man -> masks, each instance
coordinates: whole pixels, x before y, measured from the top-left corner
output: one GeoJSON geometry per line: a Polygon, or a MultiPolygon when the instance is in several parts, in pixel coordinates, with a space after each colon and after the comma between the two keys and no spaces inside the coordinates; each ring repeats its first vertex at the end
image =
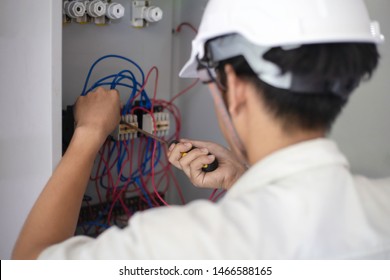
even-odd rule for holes
{"type": "Polygon", "coordinates": [[[182,207],[171,207],[149,210],[130,219],[129,226],[123,230],[111,228],[96,239],[85,237],[72,237],[77,220],[77,215],[94,158],[108,133],[119,123],[119,94],[101,89],[78,100],[76,108],[77,129],[67,152],[28,217],[14,250],[13,258],[128,259],[339,259],[390,258],[390,187],[383,181],[373,181],[351,175],[347,161],[332,141],[324,138],[332,124],[361,80],[371,75],[378,64],[379,56],[375,44],[384,41],[377,24],[371,24],[362,0],[328,1],[254,0],[235,1],[229,0],[210,0],[197,37],[194,41],[192,56],[181,74],[186,77],[199,76],[210,88],[221,128],[231,148],[231,152],[215,144],[195,141],[183,141],[170,147],[169,156],[171,163],[184,171],[194,184],[200,187],[221,187],[229,190],[224,198],[216,204],[206,201],[198,201],[182,207]],[[202,172],[202,166],[214,161],[216,156],[219,162],[218,170],[207,173],[202,172]],[[194,145],[198,147],[182,157],[194,145]]]}

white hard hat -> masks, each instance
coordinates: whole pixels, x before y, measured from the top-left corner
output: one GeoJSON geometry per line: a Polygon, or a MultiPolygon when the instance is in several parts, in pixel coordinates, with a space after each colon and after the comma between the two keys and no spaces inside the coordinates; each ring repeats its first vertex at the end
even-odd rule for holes
{"type": "Polygon", "coordinates": [[[208,40],[230,34],[238,34],[242,36],[253,44],[264,47],[289,46],[308,44],[327,43],[357,42],[366,43],[382,43],[385,37],[381,34],[378,22],[371,22],[363,0],[242,0],[238,1],[232,0],[210,0],[204,13],[198,34],[192,43],[192,52],[191,57],[180,73],[180,77],[197,78],[197,57],[202,58],[205,53],[204,45],[208,40]]]}

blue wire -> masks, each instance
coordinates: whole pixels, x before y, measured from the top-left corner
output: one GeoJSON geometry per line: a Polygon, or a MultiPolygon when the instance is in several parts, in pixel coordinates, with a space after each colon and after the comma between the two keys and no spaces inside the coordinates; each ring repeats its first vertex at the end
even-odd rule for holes
{"type": "MultiPolygon", "coordinates": [[[[120,156],[117,163],[117,171],[119,175],[123,162],[123,161],[127,153],[127,151],[124,147],[123,150],[123,154],[122,151],[122,147],[124,146],[122,140],[120,143],[120,148],[119,152],[120,156]]],[[[129,143],[129,140],[127,140],[126,145],[130,144],[129,143]]]]}
{"type": "MultiPolygon", "coordinates": [[[[124,182],[128,181],[130,177],[131,179],[127,185],[118,186],[117,189],[119,190],[128,186],[132,184],[141,176],[146,176],[150,174],[151,170],[151,167],[147,170],[145,170],[147,165],[149,165],[149,163],[152,157],[152,153],[148,152],[145,156],[142,164],[140,170],[141,168],[141,174],[138,174],[139,170],[134,171],[129,177],[126,177],[122,175],[120,179],[123,183],[124,182]]],[[[124,153],[122,155],[122,149],[123,145],[121,141],[119,149],[120,154],[119,157],[118,162],[121,161],[121,163],[117,163],[117,169],[119,174],[120,170],[121,164],[123,162],[123,158],[125,157],[126,153],[126,149],[124,149],[124,153]]],[[[157,142],[157,151],[156,158],[154,163],[154,167],[156,167],[161,157],[161,144],[157,142]]],[[[117,147],[118,146],[114,144],[109,154],[109,158],[111,158],[115,151],[117,147]]],[[[103,189],[108,189],[108,186],[104,185],[103,178],[103,176],[101,176],[100,181],[100,185],[101,185],[103,189]]],[[[154,140],[149,138],[148,141],[146,149],[150,149],[150,145],[154,142],[154,140]]],[[[101,174],[105,174],[106,170],[106,169],[105,165],[101,174]]]]}
{"type": "MultiPolygon", "coordinates": [[[[121,86],[126,87],[132,89],[132,92],[123,110],[123,114],[128,114],[131,110],[130,104],[134,97],[137,92],[138,88],[142,88],[142,85],[136,81],[134,74],[128,70],[124,70],[119,73],[115,75],[110,75],[103,78],[99,80],[92,86],[86,91],[87,93],[92,91],[100,86],[108,85],[112,89],[116,89],[117,86],[121,86]],[[133,83],[131,85],[120,82],[125,79],[129,80],[133,83]],[[126,76],[122,73],[128,73],[132,76],[126,76]],[[113,78],[112,82],[108,82],[107,80],[111,79],[113,78]]],[[[150,111],[151,106],[151,102],[144,88],[141,92],[141,98],[145,103],[144,107],[150,111]]]]}
{"type": "Polygon", "coordinates": [[[134,83],[133,84],[133,85],[137,85],[137,81],[133,73],[128,70],[124,70],[118,73],[113,81],[113,85],[117,84],[118,83],[124,79],[127,79],[134,83]],[[123,74],[127,73],[131,76],[127,76],[123,74]]]}
{"type": "MultiPolygon", "coordinates": [[[[140,176],[146,176],[150,174],[151,172],[151,167],[149,170],[145,171],[146,166],[150,164],[149,163],[152,157],[152,153],[149,154],[151,155],[146,155],[141,166],[141,174],[137,174],[140,172],[137,170],[132,174],[128,178],[122,175],[120,179],[123,182],[125,182],[129,180],[130,177],[133,180],[130,180],[129,185],[133,183],[134,183],[135,179],[139,177],[140,176]]],[[[156,167],[157,166],[159,161],[160,161],[161,155],[161,147],[160,143],[157,143],[157,153],[156,158],[154,163],[154,167],[156,167]]],[[[154,140],[152,139],[148,139],[148,141],[146,149],[148,149],[150,145],[150,141],[154,142],[154,140]]],[[[123,186],[121,187],[125,187],[127,186],[123,186]]]]}
{"type": "Polygon", "coordinates": [[[106,229],[110,228],[110,226],[106,224],[102,224],[97,222],[91,221],[90,222],[86,222],[79,225],[79,226],[83,226],[86,225],[90,227],[86,230],[86,232],[90,232],[88,231],[94,226],[98,226],[106,229]]]}
{"type": "MultiPolygon", "coordinates": [[[[111,86],[112,84],[112,82],[102,82],[98,84],[94,87],[91,87],[88,91],[88,92],[92,91],[96,88],[100,86],[105,86],[103,85],[111,86]]],[[[133,90],[135,88],[127,84],[119,83],[118,82],[117,86],[121,86],[129,88],[133,90]]]]}
{"type": "MultiPolygon", "coordinates": [[[[85,95],[89,92],[100,86],[108,86],[112,89],[116,89],[118,87],[123,87],[131,90],[129,97],[123,109],[122,113],[123,115],[131,113],[132,103],[137,93],[143,86],[145,82],[145,76],[141,67],[134,61],[122,56],[116,55],[107,55],[98,59],[94,62],[89,70],[81,95],[85,95]],[[123,70],[116,74],[109,75],[100,79],[96,82],[87,90],[86,90],[95,67],[102,61],[109,58],[117,58],[128,62],[135,66],[140,72],[142,79],[141,83],[138,82],[134,73],[129,70],[123,70]]],[[[146,176],[150,174],[152,169],[150,165],[151,163],[153,153],[150,146],[155,144],[153,139],[148,139],[146,147],[146,151],[141,166],[128,177],[121,174],[120,181],[129,183],[117,187],[119,190],[127,187],[132,184],[136,184],[146,199],[148,205],[151,209],[153,206],[151,200],[140,180],[141,176],[146,176]]],[[[125,158],[128,153],[124,146],[125,145],[129,145],[129,140],[126,143],[120,142],[119,148],[114,144],[109,153],[109,158],[110,160],[117,149],[118,152],[117,171],[119,174],[125,158]]],[[[152,106],[151,100],[149,98],[147,92],[143,89],[140,94],[140,106],[148,110],[150,110],[152,106]]],[[[81,225],[88,225],[89,227],[87,232],[94,226],[109,228],[109,225],[99,223],[107,209],[105,209],[95,221],[84,223],[81,225]]],[[[161,157],[161,144],[157,143],[155,162],[152,163],[155,168],[158,164],[161,157]]],[[[100,184],[103,189],[108,189],[108,186],[104,185],[103,178],[105,176],[101,176],[100,180],[100,184]]],[[[105,165],[101,174],[105,174],[108,171],[105,165]]]]}
{"type": "Polygon", "coordinates": [[[143,187],[138,177],[135,182],[138,186],[141,191],[146,199],[147,203],[150,208],[153,208],[154,207],[146,191],[143,187]]]}
{"type": "Polygon", "coordinates": [[[89,92],[93,90],[99,86],[100,86],[101,83],[107,80],[117,77],[117,74],[112,74],[114,75],[105,76],[107,77],[102,78],[96,82],[95,83],[92,87],[91,87],[85,92],[89,92]]]}
{"type": "Polygon", "coordinates": [[[128,62],[132,64],[139,70],[142,77],[142,83],[140,84],[144,84],[145,80],[145,75],[141,67],[135,62],[123,56],[117,55],[107,55],[100,58],[94,62],[89,70],[81,95],[83,96],[87,94],[88,93],[86,90],[89,80],[94,69],[98,63],[106,59],[111,58],[117,58],[128,62]]]}
{"type": "MultiPolygon", "coordinates": [[[[147,155],[145,155],[144,164],[142,165],[143,169],[143,173],[141,174],[145,175],[149,174],[151,171],[152,170],[150,166],[150,169],[146,171],[144,170],[146,166],[152,157],[152,151],[150,151],[150,155],[148,158],[147,155]]],[[[161,156],[161,145],[158,141],[157,143],[157,154],[155,164],[154,162],[154,167],[156,167],[157,166],[161,156]]],[[[147,149],[148,149],[151,144],[154,144],[154,140],[150,138],[149,138],[147,146],[146,150],[147,149]]]]}
{"type": "MultiPolygon", "coordinates": [[[[120,83],[123,79],[128,79],[133,83],[133,87],[128,87],[133,89],[131,93],[126,104],[123,109],[123,115],[130,113],[131,109],[131,100],[132,102],[137,92],[138,87],[143,87],[138,83],[137,83],[136,79],[133,73],[127,70],[124,70],[119,73],[113,82],[112,86],[112,89],[116,88],[117,85],[124,85],[120,83]],[[131,77],[123,75],[125,73],[129,73],[131,77]]],[[[142,96],[146,96],[148,98],[146,92],[145,94],[145,90],[142,90],[141,94],[141,98],[142,96]]]]}
{"type": "MultiPolygon", "coordinates": [[[[110,152],[109,153],[108,159],[109,158],[110,160],[116,148],[115,142],[110,152]]],[[[102,175],[100,179],[100,184],[104,189],[108,189],[108,186],[104,186],[103,177],[102,175]]],[[[104,166],[102,174],[105,174],[106,170],[106,167],[104,166]]],[[[110,164],[110,162],[107,163],[110,164]]]]}

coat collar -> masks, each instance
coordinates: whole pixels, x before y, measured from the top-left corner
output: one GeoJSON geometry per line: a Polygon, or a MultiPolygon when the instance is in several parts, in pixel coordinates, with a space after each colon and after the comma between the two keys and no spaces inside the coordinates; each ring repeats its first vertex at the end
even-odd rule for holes
{"type": "Polygon", "coordinates": [[[323,138],[302,142],[277,151],[251,166],[248,170],[232,187],[226,195],[232,197],[236,196],[244,192],[249,192],[296,174],[303,172],[310,172],[310,170],[320,167],[332,165],[339,165],[349,169],[349,164],[346,158],[339,150],[335,142],[331,140],[323,138]]]}

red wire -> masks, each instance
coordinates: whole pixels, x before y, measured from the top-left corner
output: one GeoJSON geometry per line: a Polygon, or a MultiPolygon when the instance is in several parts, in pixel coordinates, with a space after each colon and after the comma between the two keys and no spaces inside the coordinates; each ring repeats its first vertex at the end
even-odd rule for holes
{"type": "MultiPolygon", "coordinates": [[[[126,205],[123,200],[123,195],[127,189],[131,179],[130,175],[132,174],[132,162],[131,157],[132,153],[133,145],[130,145],[131,149],[129,152],[128,145],[125,145],[126,150],[127,154],[127,159],[129,163],[129,176],[128,180],[124,183],[123,188],[118,195],[119,196],[119,200],[123,209],[128,217],[130,214],[130,213],[126,205]]],[[[133,140],[130,141],[133,142],[133,140]]],[[[116,202],[115,200],[114,204],[116,202]]],[[[133,144],[132,142],[131,144],[133,144]]]]}
{"type": "MultiPolygon", "coordinates": [[[[147,194],[150,198],[154,206],[159,206],[159,204],[155,199],[155,197],[151,195],[148,189],[147,184],[147,180],[145,180],[143,176],[140,176],[140,178],[141,184],[147,194]]],[[[139,166],[139,174],[142,174],[142,170],[140,169],[142,165],[143,161],[142,163],[141,158],[143,158],[142,154],[145,155],[146,151],[146,144],[145,147],[145,151],[144,149],[143,153],[139,153],[139,160],[138,158],[139,166]]],[[[145,201],[147,201],[146,199],[145,197],[145,201]]],[[[142,138],[145,139],[146,141],[146,138],[142,138]]]]}
{"type": "Polygon", "coordinates": [[[167,147],[164,147],[164,152],[167,163],[168,162],[166,166],[164,167],[163,167],[165,172],[165,176],[167,179],[168,181],[168,178],[172,178],[173,180],[173,182],[178,193],[182,204],[185,204],[185,199],[181,189],[180,188],[177,179],[174,175],[172,171],[171,165],[169,164],[167,156],[167,147]]]}
{"type": "MultiPolygon", "coordinates": [[[[154,131],[157,131],[155,118],[153,113],[145,108],[141,107],[136,107],[132,108],[132,114],[136,110],[140,110],[151,115],[152,119],[152,122],[154,126],[154,131]]],[[[156,142],[154,142],[153,147],[151,163],[151,172],[150,177],[151,175],[153,179],[155,175],[154,167],[154,163],[155,159],[154,154],[156,150],[156,142]]],[[[145,190],[148,194],[155,204],[156,207],[160,204],[155,201],[153,195],[152,197],[148,191],[147,186],[147,185],[142,177],[140,177],[141,182],[145,190]]],[[[156,188],[154,184],[153,187],[155,194],[163,204],[168,205],[161,197],[156,188]]],[[[139,166],[141,166],[142,162],[140,157],[139,155],[138,163],[139,161],[139,166]]],[[[141,175],[141,170],[139,170],[139,171],[141,175]]]]}
{"type": "Polygon", "coordinates": [[[222,190],[213,200],[215,202],[223,196],[226,192],[226,190],[222,190]]]}
{"type": "Polygon", "coordinates": [[[177,190],[182,203],[182,204],[186,204],[186,202],[183,194],[176,177],[173,173],[172,169],[170,167],[169,172],[170,173],[172,178],[173,178],[175,186],[177,190]]]}
{"type": "Polygon", "coordinates": [[[184,27],[184,26],[189,28],[197,34],[198,32],[197,28],[195,28],[192,24],[187,22],[185,22],[181,23],[176,29],[176,32],[179,32],[177,33],[181,32],[182,27],[184,27]]]}
{"type": "Polygon", "coordinates": [[[172,98],[169,102],[169,103],[173,103],[176,99],[180,97],[184,94],[188,92],[197,85],[200,80],[198,79],[196,79],[192,84],[180,92],[172,98]]]}
{"type": "MultiPolygon", "coordinates": [[[[169,206],[169,205],[160,195],[156,187],[155,180],[154,167],[154,163],[157,146],[157,144],[158,143],[154,142],[152,154],[151,169],[152,169],[151,174],[152,172],[152,183],[155,194],[164,205],[169,206]]],[[[153,119],[155,128],[156,131],[156,125],[154,120],[153,119]]]]}
{"type": "MultiPolygon", "coordinates": [[[[154,165],[156,152],[157,148],[157,144],[154,140],[152,153],[151,168],[152,184],[155,194],[157,197],[164,205],[169,206],[169,204],[162,198],[157,189],[155,182],[155,170],[154,165]]],[[[154,88],[154,92],[152,100],[152,105],[151,112],[152,122],[154,127],[154,131],[157,131],[156,121],[153,113],[154,111],[154,105],[156,98],[157,93],[158,85],[159,72],[157,67],[153,66],[150,70],[146,79],[145,84],[147,83],[150,74],[154,69],[156,73],[155,85],[154,88]]]]}
{"type": "MultiPolygon", "coordinates": [[[[117,195],[117,189],[119,185],[121,180],[120,179],[123,174],[124,169],[126,166],[126,165],[130,160],[129,153],[127,157],[127,158],[121,166],[120,171],[117,178],[115,185],[113,187],[112,199],[112,203],[108,214],[107,219],[109,226],[111,223],[111,218],[112,212],[117,200],[120,198],[121,192],[124,190],[121,190],[117,195]]],[[[131,179],[130,176],[129,177],[125,184],[124,185],[128,184],[129,183],[131,179]]],[[[124,206],[123,199],[122,202],[122,206],[124,206]]],[[[124,146],[128,149],[127,145],[124,146]]],[[[126,144],[126,141],[124,141],[125,143],[126,144]]]]}
{"type": "Polygon", "coordinates": [[[214,189],[209,198],[210,201],[213,201],[214,197],[216,194],[218,190],[219,189],[214,189]]]}
{"type": "MultiPolygon", "coordinates": [[[[140,204],[139,209],[143,209],[142,205],[146,206],[146,198],[139,187],[135,184],[129,184],[134,170],[132,156],[138,143],[138,171],[141,175],[141,168],[146,150],[146,138],[141,137],[138,141],[131,140],[129,148],[125,143],[126,158],[122,163],[118,172],[113,173],[113,169],[121,155],[118,141],[114,144],[118,154],[110,154],[111,148],[108,140],[99,153],[96,172],[90,177],[91,181],[95,181],[95,187],[98,195],[99,203],[103,205],[103,201],[100,193],[99,180],[107,181],[106,197],[106,201],[111,201],[110,209],[106,219],[109,225],[113,219],[119,221],[120,217],[113,217],[114,206],[118,201],[126,214],[129,218],[132,214],[125,202],[126,194],[137,192],[140,204]],[[121,181],[120,179],[122,175],[126,175],[129,171],[128,178],[120,190],[118,188],[121,181]],[[102,171],[103,166],[105,171],[102,171]],[[116,178],[114,181],[114,174],[116,178]]],[[[154,206],[160,206],[159,200],[164,205],[169,206],[161,195],[165,195],[169,188],[172,181],[176,188],[182,203],[185,203],[184,197],[176,178],[167,159],[166,150],[166,146],[163,147],[165,156],[160,158],[155,168],[157,147],[157,143],[153,141],[151,161],[151,172],[146,176],[140,176],[140,182],[146,193],[150,198],[154,206]],[[154,195],[149,192],[148,185],[153,187],[154,195]]],[[[144,83],[131,102],[137,98],[146,87],[150,79],[151,74],[155,71],[155,76],[153,98],[151,98],[152,106],[150,110],[143,108],[132,108],[132,114],[136,110],[141,110],[147,114],[151,114],[155,132],[157,131],[156,122],[154,114],[154,106],[160,105],[172,115],[176,129],[170,139],[178,139],[181,128],[181,116],[180,111],[173,102],[194,87],[199,81],[195,80],[191,85],[176,95],[169,101],[156,99],[158,87],[159,73],[158,68],[154,66],[148,72],[144,83]]],[[[187,25],[189,27],[185,22],[179,28],[187,25]]]]}

